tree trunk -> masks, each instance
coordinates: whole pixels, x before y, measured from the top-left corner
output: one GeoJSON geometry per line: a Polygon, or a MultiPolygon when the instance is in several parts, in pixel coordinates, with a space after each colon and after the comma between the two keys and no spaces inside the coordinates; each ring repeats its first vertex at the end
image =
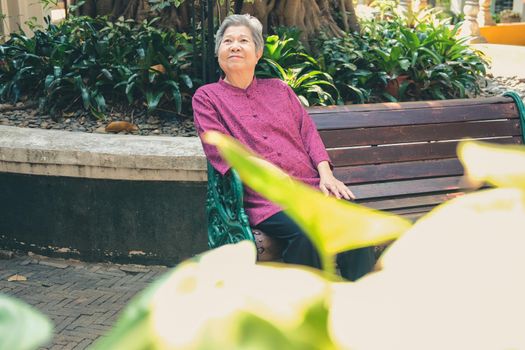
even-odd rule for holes
{"type": "MultiPolygon", "coordinates": [[[[223,1],[221,5],[215,5],[214,14],[221,20],[232,12],[249,13],[260,19],[264,26],[265,32],[272,26],[295,26],[301,30],[303,42],[307,45],[316,38],[320,31],[324,31],[330,36],[341,36],[344,31],[360,31],[352,0],[256,0],[252,2],[238,1],[223,1]],[[339,17],[334,15],[338,13],[342,15],[339,17]]],[[[87,0],[79,10],[79,14],[91,16],[100,15],[108,15],[114,19],[122,16],[139,20],[150,17],[160,15],[162,24],[166,26],[174,26],[180,31],[190,31],[189,8],[189,1],[185,1],[179,8],[170,7],[160,13],[153,13],[148,0],[87,0]]],[[[195,1],[198,13],[199,1],[195,1]]]]}
{"type": "Polygon", "coordinates": [[[345,7],[348,14],[348,24],[349,28],[351,31],[360,32],[360,27],[358,21],[357,15],[354,8],[352,0],[345,0],[345,7]]]}

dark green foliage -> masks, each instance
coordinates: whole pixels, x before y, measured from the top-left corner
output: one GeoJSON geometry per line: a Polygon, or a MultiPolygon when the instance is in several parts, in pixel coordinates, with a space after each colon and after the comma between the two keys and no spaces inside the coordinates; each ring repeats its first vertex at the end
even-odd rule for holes
{"type": "Polygon", "coordinates": [[[353,33],[341,38],[321,40],[320,49],[323,55],[322,61],[324,69],[334,77],[335,84],[344,100],[359,103],[367,102],[442,99],[472,97],[479,94],[487,63],[480,53],[470,48],[464,40],[457,37],[459,24],[453,27],[437,19],[436,15],[428,11],[424,14],[425,20],[419,21],[414,17],[412,25],[388,10],[381,13],[381,20],[362,21],[362,33],[353,33]],[[389,87],[394,87],[395,93],[389,87]]]}
{"type": "Polygon", "coordinates": [[[294,91],[304,105],[326,105],[335,104],[339,96],[337,89],[334,85],[332,77],[327,73],[322,71],[320,65],[313,57],[306,53],[298,38],[299,34],[297,30],[286,30],[280,29],[280,35],[274,35],[267,37],[265,44],[263,56],[259,63],[256,71],[256,75],[262,77],[271,77],[280,79],[287,83],[294,91]]]}
{"type": "Polygon", "coordinates": [[[322,54],[320,61],[325,71],[334,78],[334,83],[340,94],[342,100],[346,102],[351,101],[355,103],[364,103],[369,100],[371,91],[369,82],[377,75],[370,66],[369,62],[365,59],[366,53],[366,41],[348,35],[341,38],[328,38],[322,35],[320,50],[322,54]]]}
{"type": "Polygon", "coordinates": [[[388,21],[371,21],[363,24],[363,37],[369,39],[370,49],[366,51],[366,59],[376,69],[385,73],[384,78],[381,85],[375,87],[376,93],[382,91],[389,81],[394,80],[401,76],[406,79],[400,85],[397,99],[384,92],[382,98],[388,100],[421,100],[472,97],[479,93],[481,81],[485,73],[486,63],[480,53],[473,50],[465,43],[466,39],[459,39],[457,35],[459,28],[459,24],[452,27],[433,17],[421,22],[415,21],[412,27],[407,26],[406,22],[392,15],[388,21]]]}
{"type": "Polygon", "coordinates": [[[411,63],[407,72],[414,85],[414,89],[407,91],[407,96],[419,99],[442,99],[472,97],[480,93],[480,81],[486,72],[486,63],[480,53],[476,52],[465,43],[465,39],[456,39],[460,24],[451,29],[447,26],[435,26],[431,24],[422,24],[418,26],[422,34],[416,35],[405,28],[401,29],[402,36],[401,44],[410,48],[409,57],[411,63]]]}
{"type": "Polygon", "coordinates": [[[128,20],[120,20],[114,23],[102,18],[72,17],[59,25],[49,24],[46,31],[36,31],[31,39],[22,33],[14,34],[8,42],[0,46],[0,99],[16,102],[24,95],[40,99],[40,107],[53,113],[74,107],[81,106],[99,118],[105,113],[107,100],[125,101],[138,106],[144,104],[150,112],[161,106],[181,112],[186,101],[193,88],[194,83],[188,74],[190,70],[191,54],[187,37],[170,30],[155,28],[154,21],[138,23],[128,20]]]}

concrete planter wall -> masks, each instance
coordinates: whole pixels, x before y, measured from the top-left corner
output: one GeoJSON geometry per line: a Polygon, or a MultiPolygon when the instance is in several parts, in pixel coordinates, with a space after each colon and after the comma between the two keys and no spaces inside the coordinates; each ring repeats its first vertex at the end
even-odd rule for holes
{"type": "Polygon", "coordinates": [[[105,260],[148,263],[174,264],[207,249],[205,207],[206,185],[206,161],[198,138],[150,137],[122,135],[103,135],[0,126],[0,246],[56,255],[71,256],[89,260],[105,260]]]}

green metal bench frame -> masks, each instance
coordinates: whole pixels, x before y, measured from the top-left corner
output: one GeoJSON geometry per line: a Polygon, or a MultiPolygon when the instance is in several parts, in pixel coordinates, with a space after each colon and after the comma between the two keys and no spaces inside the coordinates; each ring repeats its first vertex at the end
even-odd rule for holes
{"type": "Polygon", "coordinates": [[[208,221],[208,247],[215,248],[226,244],[235,243],[244,240],[249,240],[254,241],[254,237],[246,214],[243,205],[243,185],[236,171],[232,168],[223,176],[213,168],[208,161],[207,168],[208,179],[207,192],[207,200],[206,209],[208,221]]]}
{"type": "MultiPolygon", "coordinates": [[[[225,244],[234,243],[244,240],[250,240],[255,242],[253,233],[249,225],[248,218],[243,207],[243,186],[236,171],[232,169],[224,176],[219,173],[208,163],[208,171],[207,202],[206,206],[208,221],[208,244],[210,248],[215,248],[225,244]]],[[[514,92],[508,92],[503,95],[512,98],[518,110],[522,133],[522,137],[525,144],[525,107],[519,95],[514,92]]]]}

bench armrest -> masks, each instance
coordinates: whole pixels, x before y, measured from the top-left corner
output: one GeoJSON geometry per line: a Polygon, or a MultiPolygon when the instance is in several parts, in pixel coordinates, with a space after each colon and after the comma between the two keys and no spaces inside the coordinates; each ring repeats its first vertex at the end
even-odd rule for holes
{"type": "Polygon", "coordinates": [[[515,103],[518,111],[521,128],[522,134],[522,139],[525,144],[525,106],[521,97],[517,92],[513,91],[507,91],[502,95],[507,97],[511,97],[515,103]]]}
{"type": "Polygon", "coordinates": [[[234,243],[246,239],[255,241],[249,224],[248,219],[243,207],[243,186],[237,173],[233,168],[228,173],[223,176],[213,168],[209,162],[207,166],[208,172],[207,199],[206,208],[208,223],[208,247],[215,248],[225,244],[234,243]]]}

